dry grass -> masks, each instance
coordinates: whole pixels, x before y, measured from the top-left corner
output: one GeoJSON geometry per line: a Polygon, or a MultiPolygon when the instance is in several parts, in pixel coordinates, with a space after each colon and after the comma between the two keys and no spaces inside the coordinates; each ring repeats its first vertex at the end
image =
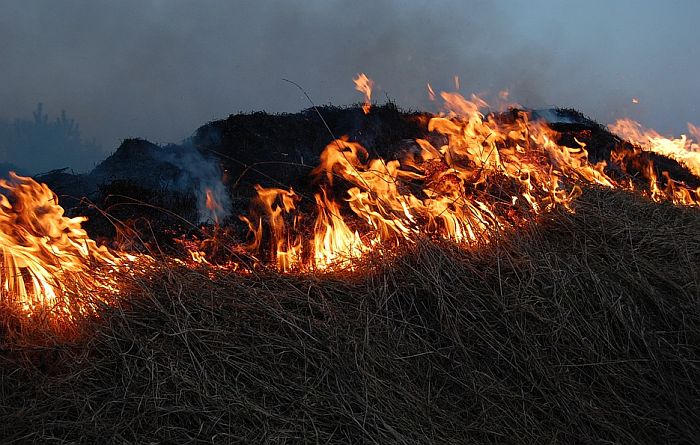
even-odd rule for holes
{"type": "Polygon", "coordinates": [[[7,442],[157,442],[468,443],[698,443],[700,430],[700,211],[647,202],[623,192],[591,189],[578,201],[575,214],[556,213],[479,251],[467,252],[449,244],[421,243],[389,260],[367,261],[361,273],[320,276],[285,276],[269,272],[247,277],[233,274],[212,279],[197,271],[164,269],[148,281],[134,282],[133,298],[124,307],[107,311],[100,320],[87,321],[81,340],[40,347],[7,343],[0,354],[0,436],[7,442]]]}

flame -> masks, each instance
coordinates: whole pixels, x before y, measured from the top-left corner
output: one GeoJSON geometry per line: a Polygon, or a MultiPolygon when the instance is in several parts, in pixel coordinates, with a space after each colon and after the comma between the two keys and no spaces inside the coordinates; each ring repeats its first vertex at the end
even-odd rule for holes
{"type": "Polygon", "coordinates": [[[219,223],[219,219],[218,215],[223,212],[223,206],[217,201],[211,188],[206,188],[205,193],[206,198],[205,203],[206,208],[210,211],[214,222],[218,225],[219,223]]]}
{"type": "MultiPolygon", "coordinates": [[[[558,207],[569,210],[585,185],[636,190],[641,185],[630,178],[617,181],[606,174],[606,162],[590,163],[585,142],[574,139],[574,147],[560,144],[558,135],[546,123],[532,120],[529,112],[510,110],[507,119],[482,112],[489,106],[481,97],[442,92],[444,112],[428,120],[427,130],[438,135],[439,146],[420,138],[396,160],[373,157],[367,148],[346,138],[334,140],[321,152],[319,164],[311,173],[315,190],[306,196],[291,189],[257,187],[248,215],[240,217],[248,226],[250,242],[233,248],[238,252],[246,250],[246,261],[221,263],[206,256],[218,243],[218,215],[222,208],[211,189],[206,189],[206,204],[217,224],[214,236],[197,243],[181,239],[190,259],[174,261],[189,267],[206,267],[210,274],[217,270],[252,273],[248,265],[268,261],[283,272],[355,269],[369,251],[382,256],[396,246],[427,237],[450,240],[469,248],[489,243],[499,230],[520,227],[543,213],[558,207]]],[[[92,310],[97,302],[109,302],[119,291],[118,274],[122,265],[138,261],[139,257],[109,250],[93,241],[82,227],[85,217],[67,218],[55,195],[46,185],[13,173],[10,180],[0,180],[0,245],[3,266],[0,270],[0,302],[13,304],[29,315],[46,308],[70,316],[92,310]]],[[[678,204],[699,205],[700,189],[695,190],[659,171],[650,159],[638,156],[644,149],[673,158],[700,178],[700,146],[684,135],[671,140],[628,119],[613,124],[612,130],[642,147],[635,150],[613,150],[610,159],[624,171],[630,162],[647,182],[640,190],[655,201],[668,200],[678,204]]],[[[358,89],[366,94],[365,113],[369,111],[372,82],[362,73],[354,80],[358,89]]],[[[697,139],[700,129],[689,124],[689,133],[697,139]]],[[[437,98],[429,84],[429,95],[437,98]]]]}
{"type": "Polygon", "coordinates": [[[362,107],[365,114],[369,113],[371,106],[371,98],[372,90],[374,86],[374,82],[363,73],[359,73],[353,80],[355,84],[355,89],[360,92],[364,94],[364,102],[362,107]]]}
{"type": "Polygon", "coordinates": [[[434,101],[436,100],[436,96],[434,91],[430,83],[427,83],[428,97],[430,101],[434,101]]]}
{"type": "MultiPolygon", "coordinates": [[[[312,175],[320,190],[308,204],[313,206],[316,215],[312,233],[304,232],[311,224],[302,224],[296,204],[304,199],[292,190],[258,188],[252,218],[246,217],[252,239],[248,247],[251,252],[265,251],[265,238],[274,263],[281,271],[305,270],[352,269],[356,260],[369,251],[382,253],[387,246],[414,242],[418,237],[427,236],[451,240],[468,246],[488,243],[495,231],[523,224],[537,215],[559,206],[569,210],[573,199],[580,195],[582,185],[633,188],[634,183],[618,183],[605,173],[606,163],[590,164],[585,144],[577,139],[574,148],[557,144],[557,135],[543,122],[531,121],[527,112],[521,112],[510,122],[503,122],[480,111],[489,105],[476,95],[468,99],[456,93],[441,93],[446,112],[429,120],[428,130],[443,135],[448,143],[435,148],[428,140],[416,140],[417,149],[398,159],[388,160],[372,158],[366,148],[345,138],[333,141],[326,146],[312,175]],[[346,188],[341,195],[337,195],[338,181],[346,188]]],[[[666,176],[666,188],[660,188],[651,164],[644,175],[650,180],[647,193],[654,200],[669,199],[684,204],[696,204],[699,191],[693,191],[666,176]]]]}
{"type": "Polygon", "coordinates": [[[109,299],[116,289],[116,281],[112,275],[119,264],[136,258],[118,255],[90,239],[81,225],[87,218],[81,217],[69,218],[64,215],[64,210],[58,203],[57,197],[46,184],[40,184],[30,178],[10,173],[10,180],[0,180],[0,187],[5,191],[0,197],[0,246],[2,261],[0,272],[0,301],[18,306],[21,311],[29,315],[38,310],[47,309],[67,315],[86,312],[95,296],[109,299]]]}
{"type": "Polygon", "coordinates": [[[645,128],[639,123],[631,119],[618,119],[614,124],[610,126],[611,131],[645,149],[668,157],[675,160],[684,165],[695,175],[700,177],[700,146],[697,141],[700,136],[698,128],[689,123],[688,128],[690,133],[696,140],[689,139],[686,135],[682,135],[678,138],[668,138],[661,135],[654,130],[645,128]]]}
{"type": "Polygon", "coordinates": [[[190,255],[192,261],[196,264],[210,264],[206,257],[206,253],[199,250],[189,250],[188,252],[190,255]]]}
{"type": "Polygon", "coordinates": [[[248,226],[253,236],[253,240],[246,246],[250,251],[258,251],[263,245],[263,235],[268,232],[269,238],[269,249],[272,253],[272,259],[282,271],[290,271],[293,265],[298,263],[301,246],[301,237],[297,235],[293,237],[291,233],[296,228],[299,221],[299,214],[293,215],[293,222],[291,226],[286,223],[285,216],[291,214],[296,208],[296,204],[300,199],[292,189],[288,190],[273,188],[263,188],[257,184],[256,189],[258,196],[252,203],[253,210],[251,218],[243,216],[241,218],[248,226]],[[267,231],[262,230],[265,225],[267,231]]]}

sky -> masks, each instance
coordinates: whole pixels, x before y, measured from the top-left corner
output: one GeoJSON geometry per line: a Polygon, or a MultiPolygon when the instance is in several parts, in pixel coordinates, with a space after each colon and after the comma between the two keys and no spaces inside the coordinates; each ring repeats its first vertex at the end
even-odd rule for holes
{"type": "Polygon", "coordinates": [[[83,137],[96,139],[104,151],[94,156],[102,159],[127,137],[142,137],[158,143],[179,142],[208,121],[247,111],[295,112],[310,106],[299,90],[281,79],[287,78],[301,84],[317,104],[344,105],[362,100],[351,79],[361,71],[377,82],[376,100],[383,102],[388,97],[402,107],[436,112],[436,106],[427,100],[426,82],[436,89],[454,89],[453,78],[459,75],[461,91],[493,97],[501,90],[509,90],[511,99],[527,107],[563,106],[575,108],[605,124],[627,115],[663,133],[680,134],[689,122],[700,124],[700,40],[697,29],[700,12],[700,1],[609,0],[605,1],[504,0],[482,1],[315,0],[255,1],[209,0],[0,0],[0,119],[29,118],[39,101],[52,117],[64,110],[79,122],[83,137]]]}

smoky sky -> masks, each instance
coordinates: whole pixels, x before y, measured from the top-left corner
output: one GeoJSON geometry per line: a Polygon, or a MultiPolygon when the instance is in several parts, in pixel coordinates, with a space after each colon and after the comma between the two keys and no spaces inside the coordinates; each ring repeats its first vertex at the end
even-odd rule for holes
{"type": "Polygon", "coordinates": [[[453,89],[453,76],[459,75],[462,93],[476,92],[489,96],[507,88],[513,100],[528,107],[560,106],[576,108],[606,124],[627,115],[663,132],[682,133],[688,121],[698,124],[700,50],[697,29],[700,1],[522,1],[394,1],[388,0],[356,1],[310,0],[301,1],[61,0],[0,1],[0,119],[26,118],[40,101],[51,116],[63,109],[80,123],[83,136],[96,139],[106,151],[94,156],[101,159],[126,137],[143,137],[158,143],[179,142],[205,122],[242,111],[294,112],[309,106],[301,92],[282,79],[297,81],[318,104],[344,105],[362,100],[353,87],[352,77],[362,71],[377,82],[376,98],[380,103],[389,98],[404,108],[436,110],[427,100],[426,82],[436,89],[453,89]]]}

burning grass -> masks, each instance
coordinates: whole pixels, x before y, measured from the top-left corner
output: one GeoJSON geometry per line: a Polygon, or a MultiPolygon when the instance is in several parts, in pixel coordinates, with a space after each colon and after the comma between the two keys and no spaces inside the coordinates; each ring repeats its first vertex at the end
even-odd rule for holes
{"type": "MultiPolygon", "coordinates": [[[[128,242],[112,235],[110,250],[89,238],[81,217],[67,218],[48,186],[20,176],[0,184],[9,194],[1,197],[3,273],[0,277],[1,435],[11,441],[155,442],[274,441],[441,443],[484,442],[689,442],[699,433],[698,398],[700,220],[698,179],[690,171],[698,145],[680,138],[669,159],[653,137],[648,148],[625,143],[601,128],[565,118],[574,128],[558,130],[525,110],[483,114],[484,100],[442,92],[447,112],[427,120],[427,131],[437,137],[417,139],[394,157],[383,159],[349,138],[336,139],[325,147],[308,183],[313,193],[258,185],[249,212],[240,218],[250,230],[247,244],[236,236],[235,225],[217,218],[223,207],[211,188],[202,207],[212,211],[215,227],[196,236],[178,236],[168,222],[161,231],[148,216],[121,224],[107,211],[135,203],[154,211],[169,211],[122,195],[106,210],[90,207],[105,217],[128,242]],[[147,241],[139,235],[139,220],[152,232],[147,241]],[[663,167],[672,163],[692,180],[663,167]],[[161,232],[175,251],[157,242],[161,232]]],[[[371,116],[371,83],[357,82],[371,116]]],[[[168,215],[187,223],[174,206],[168,215]]]]}
{"type": "Polygon", "coordinates": [[[588,189],[573,204],[575,214],[559,209],[541,215],[517,231],[494,238],[484,247],[466,250],[450,242],[421,241],[398,249],[391,258],[366,257],[354,273],[285,274],[264,270],[251,275],[161,266],[158,272],[123,282],[131,298],[80,324],[82,334],[69,342],[30,347],[7,337],[0,355],[0,435],[7,442],[287,442],[458,443],[470,442],[665,443],[693,442],[699,435],[700,370],[700,211],[651,201],[616,189],[588,189]]]}
{"type": "Polygon", "coordinates": [[[97,304],[108,304],[111,294],[117,291],[116,275],[120,266],[127,258],[116,256],[104,246],[98,246],[81,226],[85,219],[81,217],[70,218],[65,216],[55,194],[44,184],[39,184],[32,179],[11,173],[10,180],[0,180],[0,236],[0,256],[2,260],[0,271],[0,304],[5,308],[16,310],[22,317],[38,314],[59,320],[67,320],[94,310],[97,304]]]}

